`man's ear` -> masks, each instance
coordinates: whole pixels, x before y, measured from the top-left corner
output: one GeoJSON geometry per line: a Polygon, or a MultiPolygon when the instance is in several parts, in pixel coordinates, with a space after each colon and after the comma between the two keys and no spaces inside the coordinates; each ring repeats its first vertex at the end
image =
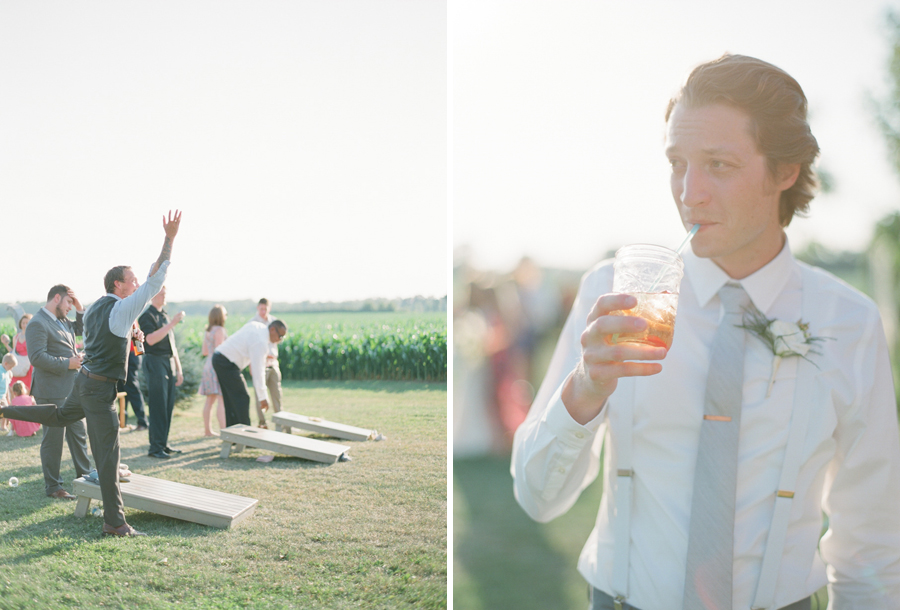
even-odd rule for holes
{"type": "Polygon", "coordinates": [[[798,178],[801,165],[798,163],[792,163],[788,164],[784,163],[779,165],[776,174],[776,185],[780,191],[784,191],[790,189],[795,183],[798,178]]]}

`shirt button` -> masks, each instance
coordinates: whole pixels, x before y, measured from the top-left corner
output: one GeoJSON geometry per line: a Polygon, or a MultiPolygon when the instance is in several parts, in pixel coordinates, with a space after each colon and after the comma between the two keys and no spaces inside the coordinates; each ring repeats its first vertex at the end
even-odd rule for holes
{"type": "Polygon", "coordinates": [[[560,467],[558,470],[560,473],[565,474],[566,470],[564,467],[560,467]]]}
{"type": "Polygon", "coordinates": [[[579,431],[575,433],[576,438],[580,439],[584,438],[584,433],[580,431],[579,431]]]}

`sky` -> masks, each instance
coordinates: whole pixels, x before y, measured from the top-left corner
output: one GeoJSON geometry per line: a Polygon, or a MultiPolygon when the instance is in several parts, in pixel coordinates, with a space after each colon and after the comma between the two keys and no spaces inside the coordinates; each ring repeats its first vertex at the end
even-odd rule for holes
{"type": "Polygon", "coordinates": [[[445,2],[408,0],[235,1],[1,2],[0,9],[0,225],[4,238],[0,302],[44,300],[51,285],[65,282],[87,303],[103,294],[103,276],[113,265],[130,264],[143,281],[163,244],[162,216],[169,209],[183,210],[182,226],[175,242],[167,284],[169,300],[269,299],[290,302],[447,295],[447,15],[445,2]]]}
{"type": "Polygon", "coordinates": [[[685,235],[669,190],[667,162],[663,153],[664,110],[692,67],[728,52],[755,56],[783,68],[800,82],[809,100],[811,128],[821,147],[820,164],[834,179],[834,192],[813,199],[809,218],[795,219],[786,232],[795,252],[814,240],[836,250],[862,250],[868,243],[877,220],[900,208],[900,182],[887,161],[887,148],[875,124],[871,100],[884,96],[889,48],[885,18],[888,2],[873,0],[821,4],[811,0],[738,2],[639,0],[632,2],[504,2],[493,0],[454,0],[450,5],[451,178],[454,254],[479,268],[507,271],[525,254],[545,266],[585,270],[610,251],[628,243],[653,243],[677,248],[685,235]]]}

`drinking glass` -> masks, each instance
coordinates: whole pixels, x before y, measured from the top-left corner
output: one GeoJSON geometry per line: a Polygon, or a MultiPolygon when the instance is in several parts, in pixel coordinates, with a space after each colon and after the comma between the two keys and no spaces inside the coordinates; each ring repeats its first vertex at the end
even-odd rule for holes
{"type": "Polygon", "coordinates": [[[611,339],[613,343],[632,342],[670,349],[672,343],[680,283],[683,276],[683,262],[679,254],[665,247],[646,244],[636,244],[623,247],[617,251],[614,264],[614,275],[613,292],[631,294],[637,298],[637,304],[633,309],[613,311],[610,315],[638,316],[648,320],[648,328],[643,332],[614,334],[611,339]]]}

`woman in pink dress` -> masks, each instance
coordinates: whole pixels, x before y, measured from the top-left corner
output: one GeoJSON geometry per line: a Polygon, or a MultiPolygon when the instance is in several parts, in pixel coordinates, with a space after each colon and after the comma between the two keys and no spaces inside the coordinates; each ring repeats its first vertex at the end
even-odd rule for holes
{"type": "Polygon", "coordinates": [[[13,377],[11,385],[20,380],[25,386],[30,393],[33,369],[28,358],[27,346],[25,336],[25,330],[30,320],[33,316],[30,314],[24,314],[18,321],[19,331],[13,339],[14,347],[10,348],[9,339],[4,335],[0,338],[7,350],[16,354],[18,364],[13,370],[13,377]]]}
{"type": "Polygon", "coordinates": [[[209,311],[208,324],[204,337],[202,348],[202,355],[207,357],[204,366],[199,390],[199,394],[206,396],[206,402],[203,411],[203,415],[205,430],[205,436],[216,436],[211,429],[210,422],[212,405],[217,402],[217,417],[220,429],[226,428],[224,406],[220,387],[213,367],[211,358],[216,348],[228,337],[224,327],[227,314],[225,307],[217,304],[209,311]]]}

